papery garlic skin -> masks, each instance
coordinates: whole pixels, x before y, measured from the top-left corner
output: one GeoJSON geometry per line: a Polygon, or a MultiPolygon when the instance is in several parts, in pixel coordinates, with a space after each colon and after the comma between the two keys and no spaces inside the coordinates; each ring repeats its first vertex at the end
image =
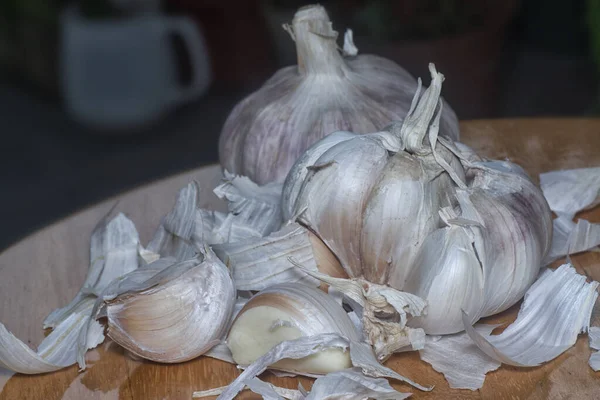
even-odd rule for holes
{"type": "MultiPolygon", "coordinates": [[[[232,110],[222,130],[219,146],[219,156],[221,164],[227,171],[246,176],[261,185],[273,181],[282,182],[298,157],[311,145],[332,132],[343,130],[358,133],[367,133],[383,129],[391,121],[403,119],[409,109],[418,82],[405,70],[390,60],[372,55],[361,55],[344,58],[339,52],[336,42],[337,32],[333,30],[327,13],[321,5],[299,8],[289,29],[296,43],[298,65],[284,68],[275,73],[260,89],[243,100],[232,110]]],[[[441,130],[442,134],[458,140],[458,122],[456,116],[449,106],[445,104],[441,130]]]]}
{"type": "Polygon", "coordinates": [[[225,335],[235,303],[235,289],[229,271],[210,249],[205,249],[205,260],[193,259],[175,264],[163,270],[137,287],[106,302],[106,315],[108,319],[108,335],[116,342],[136,355],[151,360],[166,363],[173,363],[186,361],[202,355],[218,343],[225,335]]]}
{"type": "MultiPolygon", "coordinates": [[[[278,284],[264,290],[253,297],[238,314],[230,330],[226,342],[231,351],[234,360],[241,365],[249,365],[281,342],[324,333],[337,333],[350,340],[359,340],[358,334],[343,308],[330,296],[318,289],[300,284],[278,284]]],[[[352,366],[349,353],[338,349],[329,349],[299,360],[282,360],[273,365],[273,368],[292,372],[318,374],[341,370],[352,366]]]]}
{"type": "Polygon", "coordinates": [[[550,249],[552,234],[551,213],[543,194],[521,167],[506,161],[485,160],[461,143],[438,137],[441,108],[440,95],[443,78],[431,64],[432,84],[422,95],[417,91],[411,111],[402,124],[394,124],[386,131],[369,134],[334,133],[312,146],[293,166],[284,185],[282,200],[284,218],[295,218],[318,236],[338,258],[350,277],[363,279],[417,295],[427,300],[427,315],[413,320],[408,325],[423,328],[427,334],[447,334],[463,331],[461,309],[470,310],[471,321],[503,311],[518,301],[536,278],[543,259],[550,249]]]}

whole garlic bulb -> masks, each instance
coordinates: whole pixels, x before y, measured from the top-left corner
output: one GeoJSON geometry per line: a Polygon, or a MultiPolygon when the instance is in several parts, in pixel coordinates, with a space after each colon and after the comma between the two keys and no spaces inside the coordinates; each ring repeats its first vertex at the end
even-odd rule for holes
{"type": "Polygon", "coordinates": [[[348,274],[414,294],[428,301],[427,315],[412,322],[430,334],[446,334],[462,331],[461,307],[475,320],[505,310],[519,300],[537,276],[541,263],[551,244],[552,226],[550,209],[541,191],[520,167],[507,161],[490,161],[479,157],[465,145],[438,136],[441,105],[439,98],[443,77],[431,64],[432,84],[422,95],[417,91],[414,105],[402,124],[392,125],[389,130],[360,136],[349,132],[336,132],[316,143],[299,158],[286,179],[282,199],[284,218],[295,218],[318,235],[337,257],[348,274]]]}
{"type": "MultiPolygon", "coordinates": [[[[224,124],[219,143],[219,154],[221,165],[230,172],[246,176],[261,185],[273,181],[282,182],[296,159],[311,145],[334,131],[347,130],[356,133],[368,133],[382,129],[391,121],[404,119],[411,104],[412,96],[418,83],[409,73],[392,61],[373,55],[342,57],[336,44],[337,32],[333,30],[327,12],[322,6],[312,5],[299,9],[288,29],[296,45],[298,65],[284,68],[275,73],[261,88],[237,104],[224,124]]],[[[441,134],[458,140],[458,122],[456,116],[449,106],[445,104],[441,125],[441,134]]],[[[352,48],[351,35],[347,35],[345,48],[352,48]]]]}
{"type": "Polygon", "coordinates": [[[229,271],[208,247],[205,251],[204,260],[192,259],[174,264],[126,292],[106,301],[105,311],[108,321],[108,335],[117,343],[136,355],[146,359],[166,363],[183,362],[200,356],[217,344],[225,336],[234,307],[236,293],[229,271]]]}
{"type": "MultiPolygon", "coordinates": [[[[250,364],[281,342],[325,333],[337,333],[351,341],[359,341],[359,336],[354,326],[344,310],[331,296],[316,288],[301,284],[278,284],[263,290],[251,298],[237,315],[230,329],[226,342],[236,363],[243,365],[250,364]]],[[[329,349],[305,358],[297,360],[284,359],[274,364],[273,368],[291,372],[322,374],[352,367],[349,354],[339,349],[329,349]]]]}

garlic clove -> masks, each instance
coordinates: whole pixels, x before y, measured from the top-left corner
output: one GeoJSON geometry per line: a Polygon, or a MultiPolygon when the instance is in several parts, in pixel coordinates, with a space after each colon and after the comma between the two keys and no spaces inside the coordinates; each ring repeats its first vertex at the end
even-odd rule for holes
{"type": "Polygon", "coordinates": [[[322,273],[309,270],[293,260],[291,260],[297,267],[339,291],[344,294],[356,313],[361,313],[363,332],[368,342],[374,347],[378,360],[385,360],[394,352],[405,351],[408,347],[415,351],[423,347],[425,334],[421,328],[412,329],[406,325],[410,318],[425,315],[427,303],[419,297],[408,293],[398,291],[390,287],[373,284],[362,279],[347,279],[331,277],[322,273]]]}
{"type": "Polygon", "coordinates": [[[450,226],[435,231],[426,238],[415,261],[418,268],[413,269],[404,286],[404,290],[422,298],[427,301],[427,314],[413,319],[408,325],[423,328],[429,335],[448,334],[464,331],[461,310],[464,309],[472,319],[472,324],[480,318],[484,299],[484,284],[482,267],[473,246],[473,242],[467,230],[459,226],[450,226]]]}
{"type": "Polygon", "coordinates": [[[235,289],[228,270],[210,249],[205,248],[204,260],[193,259],[172,265],[142,283],[137,287],[106,302],[106,313],[108,321],[108,334],[114,341],[138,356],[155,361],[169,363],[186,361],[203,354],[219,343],[226,331],[235,302],[235,289]]]}
{"type": "Polygon", "coordinates": [[[546,201],[540,191],[529,179],[521,168],[511,163],[495,161],[473,164],[467,172],[469,179],[469,187],[466,191],[458,190],[457,195],[464,218],[479,222],[481,227],[472,226],[475,248],[483,267],[485,302],[482,316],[493,315],[510,307],[520,299],[536,278],[543,259],[551,247],[552,225],[550,211],[546,201]]]}
{"type": "MultiPolygon", "coordinates": [[[[419,350],[420,358],[431,365],[436,371],[442,373],[452,389],[459,389],[478,390],[483,386],[487,372],[493,371],[499,368],[501,363],[488,356],[478,348],[470,337],[464,332],[434,338],[427,336],[426,344],[423,349],[419,350]]],[[[473,328],[485,338],[499,325],[489,325],[477,324],[473,328]]]]}
{"type": "Polygon", "coordinates": [[[325,152],[314,164],[325,167],[311,170],[296,203],[295,215],[303,211],[297,206],[308,204],[308,209],[298,218],[318,235],[339,259],[349,276],[361,276],[360,233],[362,226],[361,215],[375,181],[371,178],[378,175],[385,166],[389,153],[378,141],[370,139],[366,136],[356,136],[355,138],[339,143],[325,152]]]}
{"type": "Polygon", "coordinates": [[[570,264],[565,264],[555,270],[545,270],[536,282],[528,290],[516,320],[499,335],[484,337],[471,326],[470,317],[463,313],[466,332],[481,350],[489,356],[505,364],[524,367],[536,366],[555,358],[575,344],[578,334],[588,330],[593,307],[598,296],[597,289],[600,283],[593,281],[587,284],[585,276],[578,274],[570,264]]]}
{"type": "Polygon", "coordinates": [[[291,220],[295,218],[297,199],[303,183],[308,175],[311,171],[310,167],[312,168],[320,157],[328,150],[332,147],[342,142],[354,138],[356,135],[350,132],[337,131],[328,135],[311,146],[296,162],[290,171],[285,180],[282,193],[282,200],[283,218],[286,220],[291,220]]]}
{"type": "MultiPolygon", "coordinates": [[[[258,293],[245,305],[236,318],[230,330],[226,341],[235,361],[242,366],[251,364],[281,342],[324,333],[337,333],[352,340],[358,340],[358,336],[344,309],[331,297],[316,288],[300,284],[280,284],[268,288],[258,293]]],[[[350,367],[350,358],[348,353],[333,349],[324,351],[302,360],[281,360],[272,368],[293,372],[315,374],[321,374],[350,367]]]]}

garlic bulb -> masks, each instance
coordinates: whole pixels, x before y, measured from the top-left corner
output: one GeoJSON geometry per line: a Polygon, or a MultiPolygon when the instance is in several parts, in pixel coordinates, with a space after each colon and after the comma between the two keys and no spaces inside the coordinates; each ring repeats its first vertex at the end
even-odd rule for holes
{"type": "MultiPolygon", "coordinates": [[[[333,30],[326,10],[318,4],[299,8],[292,22],[287,28],[296,44],[298,65],[284,68],[275,73],[261,88],[237,104],[225,123],[220,137],[219,154],[221,165],[230,172],[246,176],[259,184],[275,181],[282,182],[296,159],[312,144],[334,131],[347,130],[357,133],[368,133],[384,128],[390,121],[403,119],[409,109],[417,82],[409,73],[392,61],[373,55],[358,55],[344,58],[339,52],[336,42],[338,33],[333,30]]],[[[441,134],[458,140],[458,122],[456,116],[449,106],[445,103],[442,119],[441,134]]],[[[351,34],[347,34],[344,47],[347,54],[354,54],[351,34]]]]}
{"type": "Polygon", "coordinates": [[[466,146],[438,136],[442,104],[439,100],[443,78],[431,64],[432,84],[421,96],[419,86],[407,118],[400,124],[394,124],[386,131],[363,135],[337,131],[316,143],[299,158],[285,181],[282,199],[284,218],[295,218],[321,238],[337,257],[348,274],[378,284],[387,284],[396,289],[411,293],[428,300],[427,315],[411,321],[414,326],[423,327],[428,334],[446,334],[463,331],[461,308],[474,320],[503,311],[519,300],[537,276],[542,260],[550,248],[552,232],[551,213],[542,193],[521,168],[507,161],[484,160],[466,146]]]}
{"type": "MultiPolygon", "coordinates": [[[[226,342],[236,363],[243,365],[249,365],[281,342],[325,333],[337,333],[351,341],[359,340],[358,334],[343,308],[330,296],[318,289],[303,284],[278,284],[265,289],[250,299],[238,314],[230,329],[226,342]]],[[[282,360],[273,365],[273,368],[292,372],[320,374],[352,367],[349,353],[336,348],[326,350],[299,360],[282,360]]]]}
{"type": "Polygon", "coordinates": [[[235,302],[235,289],[228,270],[210,249],[206,248],[204,260],[194,259],[181,262],[168,267],[135,288],[106,301],[105,313],[108,319],[108,334],[114,341],[138,356],[158,362],[171,363],[186,361],[203,354],[217,344],[226,333],[235,302]]]}

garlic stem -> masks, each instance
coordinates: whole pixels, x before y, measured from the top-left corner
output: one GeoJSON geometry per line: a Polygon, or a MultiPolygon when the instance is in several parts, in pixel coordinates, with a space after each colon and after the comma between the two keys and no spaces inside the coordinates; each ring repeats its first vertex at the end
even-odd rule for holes
{"type": "Polygon", "coordinates": [[[343,76],[346,66],[341,55],[338,51],[336,41],[338,33],[333,30],[331,22],[324,7],[317,5],[309,5],[298,10],[292,22],[293,37],[295,41],[296,45],[298,69],[301,75],[334,75],[343,76]]]}

